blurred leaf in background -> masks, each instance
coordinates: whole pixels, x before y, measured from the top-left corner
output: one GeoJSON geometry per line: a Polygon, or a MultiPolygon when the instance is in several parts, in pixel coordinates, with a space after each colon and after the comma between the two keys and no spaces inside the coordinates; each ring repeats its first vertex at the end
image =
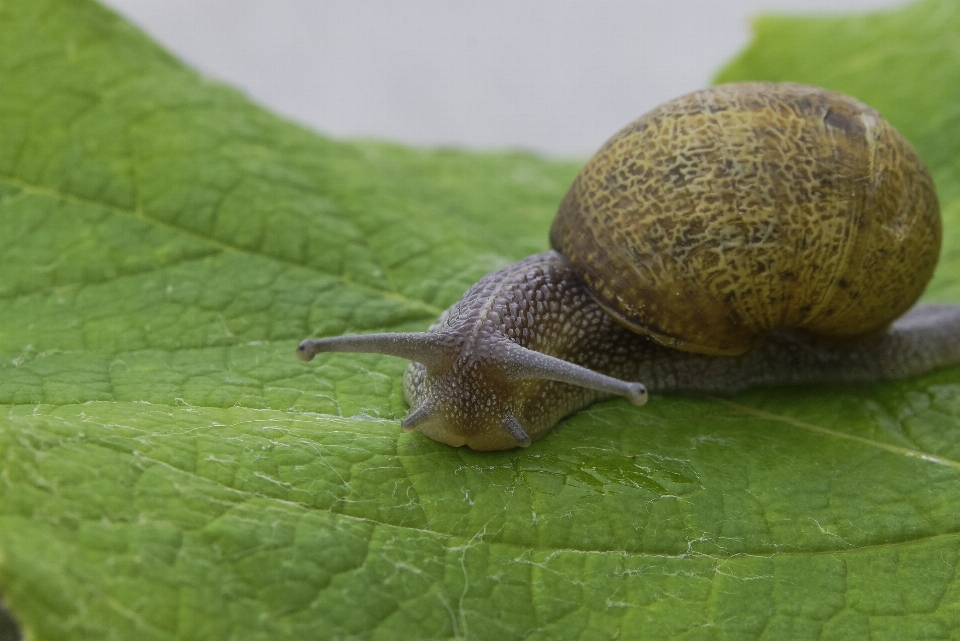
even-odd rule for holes
{"type": "MultiPolygon", "coordinates": [[[[19,0],[0,5],[0,596],[31,639],[578,638],[776,639],[945,638],[960,626],[960,369],[868,388],[813,387],[757,390],[731,399],[657,398],[641,409],[616,400],[579,413],[529,450],[489,454],[458,450],[400,431],[402,361],[371,355],[331,355],[303,365],[292,356],[299,338],[348,332],[422,329],[481,275],[546,247],[546,229],[578,165],[515,155],[412,150],[383,144],[331,141],[285,122],[184,67],[110,12],[87,0],[40,2],[19,0]]],[[[845,91],[875,106],[915,143],[935,173],[946,219],[945,255],[926,298],[960,301],[960,153],[960,14],[955,1],[929,0],[892,13],[849,18],[762,18],[753,44],[719,79],[795,80],[845,91]]]]}

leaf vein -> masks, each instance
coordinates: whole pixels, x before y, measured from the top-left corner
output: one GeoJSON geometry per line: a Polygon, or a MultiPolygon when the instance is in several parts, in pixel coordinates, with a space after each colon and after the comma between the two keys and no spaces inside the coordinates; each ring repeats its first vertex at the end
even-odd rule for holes
{"type": "Polygon", "coordinates": [[[274,255],[262,255],[223,241],[205,236],[187,228],[160,220],[145,213],[141,210],[131,210],[66,193],[52,188],[35,185],[12,176],[0,174],[1,181],[30,193],[73,203],[100,207],[116,215],[132,218],[151,224],[171,232],[188,236],[196,240],[216,247],[225,252],[245,254],[267,259],[288,266],[317,271],[344,284],[399,303],[422,308],[436,317],[444,310],[423,300],[410,298],[399,293],[385,290],[366,284],[358,282],[342,274],[333,274],[322,272],[314,267],[274,255]]]}
{"type": "Polygon", "coordinates": [[[956,461],[918,450],[907,448],[841,432],[802,421],[792,417],[780,415],[732,402],[725,399],[716,398],[717,401],[741,413],[757,418],[775,421],[813,432],[842,439],[849,440],[897,454],[951,467],[956,470],[960,471],[960,462],[956,461]]]}

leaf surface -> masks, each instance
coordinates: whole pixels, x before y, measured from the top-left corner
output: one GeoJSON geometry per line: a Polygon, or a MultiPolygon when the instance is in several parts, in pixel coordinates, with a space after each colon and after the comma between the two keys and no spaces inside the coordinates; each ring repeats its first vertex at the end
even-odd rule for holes
{"type": "MultiPolygon", "coordinates": [[[[0,595],[31,639],[124,639],[487,638],[755,639],[950,638],[960,626],[960,368],[870,388],[801,387],[757,390],[729,399],[657,398],[641,409],[617,400],[582,411],[529,450],[487,454],[455,449],[400,431],[402,361],[371,355],[330,355],[304,365],[292,355],[300,338],[350,332],[422,329],[481,275],[546,247],[548,222],[579,166],[515,154],[473,154],[329,140],[275,118],[239,95],[188,70],[114,15],[89,1],[19,2],[0,5],[0,532],[0,595]]],[[[875,105],[916,144],[935,174],[945,214],[945,254],[927,298],[960,301],[960,180],[957,173],[960,138],[960,17],[953,2],[928,1],[885,15],[826,19],[762,18],[754,42],[719,78],[797,80],[845,91],[875,105]]]]}

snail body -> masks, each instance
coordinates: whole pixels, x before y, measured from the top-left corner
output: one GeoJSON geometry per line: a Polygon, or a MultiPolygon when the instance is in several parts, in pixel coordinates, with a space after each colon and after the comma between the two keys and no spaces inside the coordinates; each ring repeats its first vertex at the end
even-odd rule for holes
{"type": "Polygon", "coordinates": [[[914,306],[935,268],[941,241],[939,207],[930,174],[910,144],[875,111],[852,98],[821,89],[792,84],[741,83],[702,90],[666,103],[617,132],[583,168],[562,202],[549,236],[555,250],[532,256],[481,279],[425,333],[348,336],[301,342],[297,354],[306,361],[321,351],[378,352],[413,360],[404,377],[405,397],[413,410],[402,426],[451,445],[490,450],[526,446],[548,433],[561,418],[599,399],[620,394],[641,405],[647,398],[643,380],[653,392],[732,393],[754,385],[820,381],[862,383],[907,377],[960,361],[960,306],[914,306]]]}

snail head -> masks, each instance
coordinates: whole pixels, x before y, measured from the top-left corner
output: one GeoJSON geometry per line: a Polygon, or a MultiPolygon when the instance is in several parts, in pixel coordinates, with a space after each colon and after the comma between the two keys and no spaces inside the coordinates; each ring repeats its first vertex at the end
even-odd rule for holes
{"type": "Polygon", "coordinates": [[[547,433],[538,423],[528,418],[531,399],[542,399],[542,392],[534,389],[545,381],[577,386],[608,395],[623,395],[639,406],[648,396],[643,385],[619,380],[548,355],[525,348],[502,336],[482,341],[470,340],[455,332],[432,331],[420,333],[393,333],[345,336],[303,341],[297,351],[299,359],[309,361],[320,352],[364,352],[397,356],[414,361],[406,376],[406,395],[413,412],[401,423],[404,431],[418,430],[432,439],[454,446],[467,445],[476,450],[496,450],[527,446],[547,433]]]}

